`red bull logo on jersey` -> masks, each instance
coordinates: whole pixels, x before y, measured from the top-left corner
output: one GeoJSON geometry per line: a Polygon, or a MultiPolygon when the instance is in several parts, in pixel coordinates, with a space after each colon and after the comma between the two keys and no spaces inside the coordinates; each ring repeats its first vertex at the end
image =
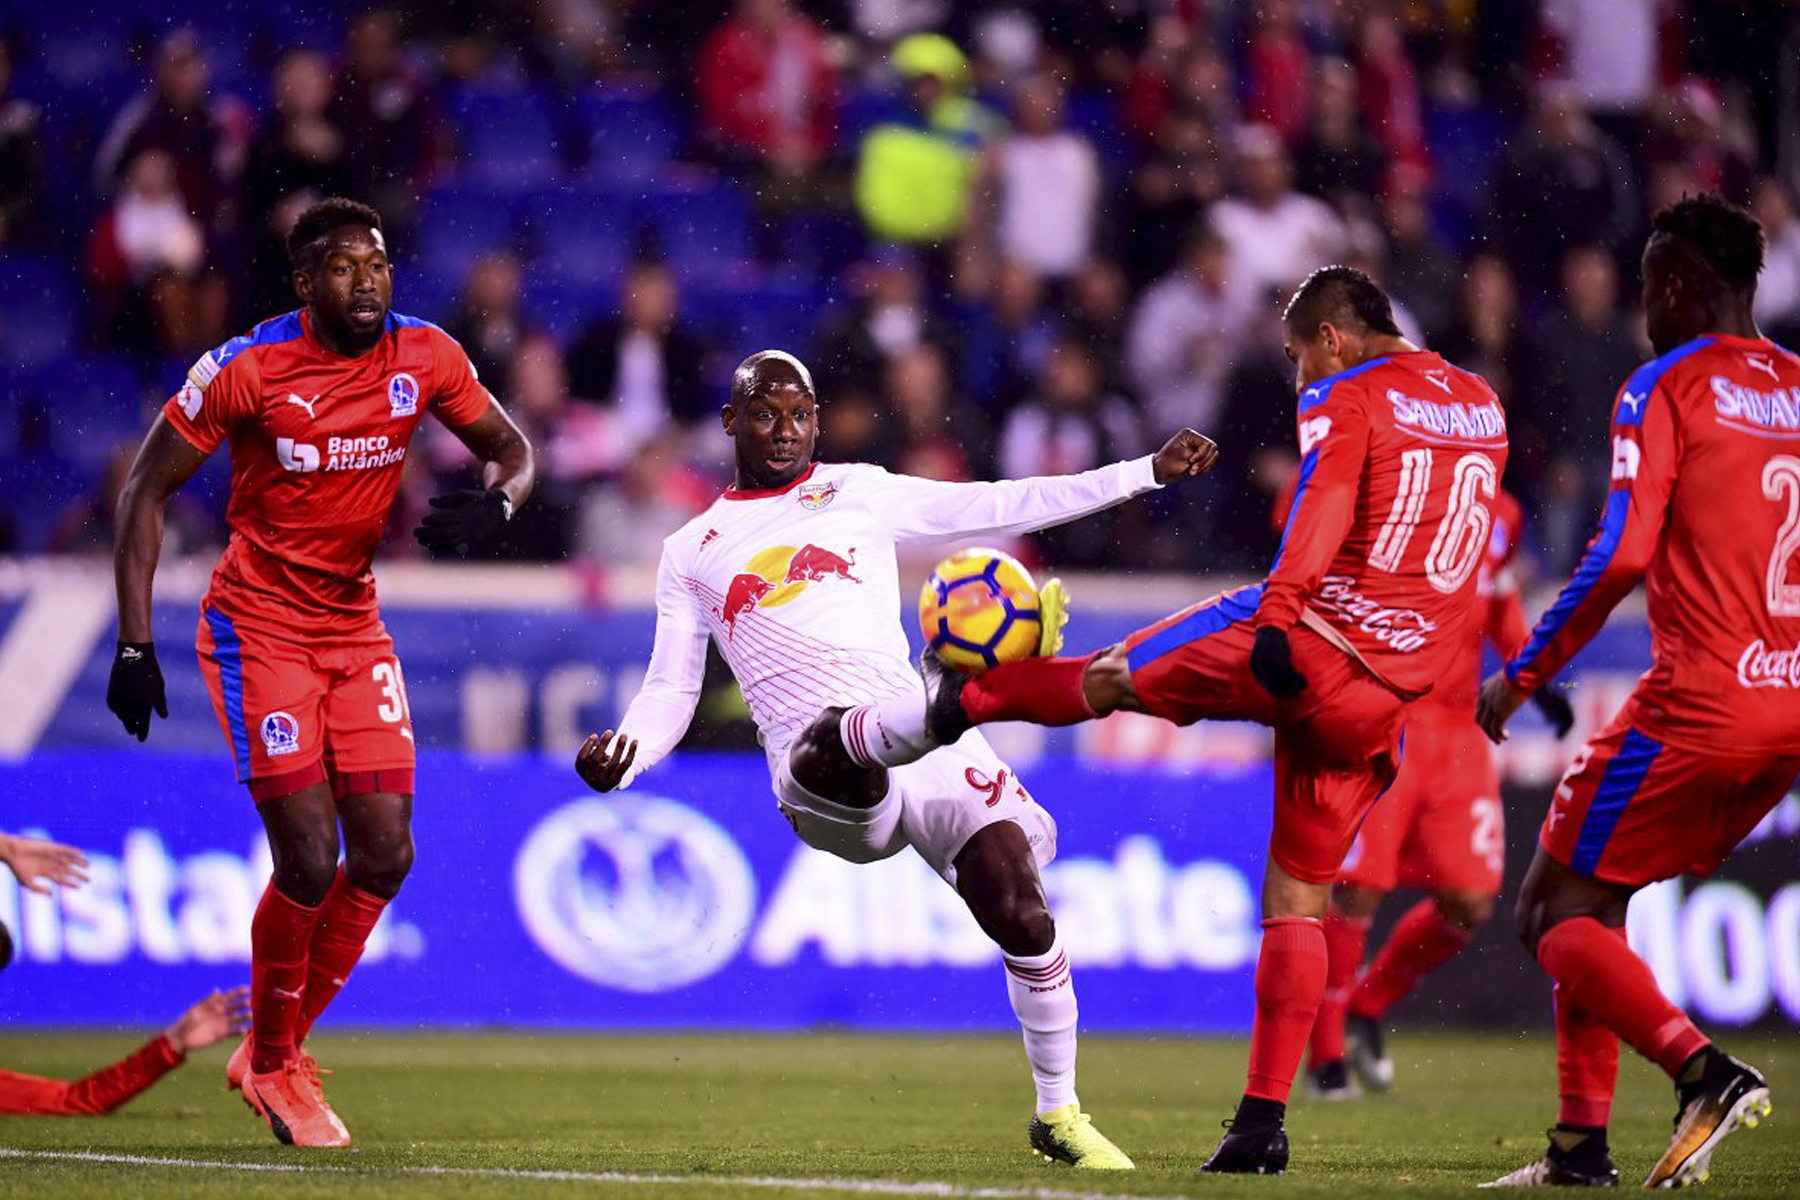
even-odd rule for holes
{"type": "Polygon", "coordinates": [[[1505,414],[1497,402],[1475,405],[1459,402],[1440,403],[1412,397],[1390,388],[1386,394],[1397,423],[1437,435],[1464,440],[1489,440],[1505,436],[1505,414]]]}
{"type": "Polygon", "coordinates": [[[1747,645],[1736,665],[1739,684],[1746,688],[1787,688],[1800,689],[1800,645],[1783,649],[1770,649],[1761,638],[1747,645]]]}
{"type": "Polygon", "coordinates": [[[1765,391],[1748,387],[1719,375],[1710,378],[1710,387],[1715,399],[1715,410],[1722,424],[1758,434],[1774,431],[1785,433],[1800,433],[1800,388],[1777,388],[1765,391]]]}
{"type": "Polygon", "coordinates": [[[777,607],[792,601],[810,585],[830,580],[841,580],[858,584],[862,582],[853,572],[855,549],[851,548],[845,555],[811,544],[798,547],[782,546],[769,548],[754,555],[745,570],[734,575],[727,588],[724,604],[714,611],[727,630],[728,639],[734,634],[738,618],[755,609],[777,607]]]}
{"type": "Polygon", "coordinates": [[[838,493],[839,488],[836,482],[803,484],[798,490],[798,496],[801,506],[808,511],[818,511],[829,505],[838,493]]]}

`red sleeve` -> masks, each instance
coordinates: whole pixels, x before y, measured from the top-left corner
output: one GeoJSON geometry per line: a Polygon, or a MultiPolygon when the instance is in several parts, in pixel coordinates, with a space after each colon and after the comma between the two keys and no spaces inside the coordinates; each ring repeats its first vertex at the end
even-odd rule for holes
{"type": "Polygon", "coordinates": [[[1368,448],[1369,421],[1363,389],[1336,381],[1312,386],[1302,394],[1297,413],[1298,437],[1302,458],[1297,487],[1281,545],[1254,618],[1255,626],[1291,627],[1298,619],[1305,600],[1315,589],[1339,551],[1354,519],[1357,492],[1368,448]]]}
{"type": "Polygon", "coordinates": [[[1680,456],[1680,425],[1674,397],[1661,380],[1672,356],[1665,356],[1634,373],[1616,400],[1612,425],[1612,482],[1599,527],[1569,583],[1539,622],[1526,645],[1505,668],[1508,679],[1521,691],[1531,693],[1553,678],[1598,631],[1615,605],[1639,583],[1656,551],[1666,519],[1680,456]]]}
{"type": "Polygon", "coordinates": [[[166,402],[162,410],[170,425],[197,449],[210,455],[240,422],[253,418],[259,409],[260,375],[254,355],[233,349],[236,339],[199,358],[190,368],[183,386],[166,402]]]}
{"type": "Polygon", "coordinates": [[[443,424],[452,428],[468,426],[484,416],[494,401],[488,389],[479,381],[476,369],[458,342],[433,326],[430,331],[433,342],[432,365],[433,390],[431,404],[432,410],[443,424]]]}
{"type": "Polygon", "coordinates": [[[184,1060],[165,1036],[160,1034],[129,1057],[83,1079],[72,1083],[0,1071],[0,1113],[31,1115],[104,1115],[141,1093],[184,1060]]]}

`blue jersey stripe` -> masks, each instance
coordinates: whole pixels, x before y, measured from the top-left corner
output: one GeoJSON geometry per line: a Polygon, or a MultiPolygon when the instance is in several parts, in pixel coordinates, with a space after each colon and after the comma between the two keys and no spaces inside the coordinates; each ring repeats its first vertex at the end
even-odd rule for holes
{"type": "Polygon", "coordinates": [[[1223,595],[1136,646],[1128,654],[1128,668],[1134,671],[1192,642],[1217,633],[1240,621],[1247,620],[1254,616],[1264,590],[1262,584],[1241,588],[1223,595]]]}
{"type": "MultiPolygon", "coordinates": [[[[1300,393],[1296,412],[1302,414],[1327,402],[1332,390],[1338,382],[1357,376],[1389,361],[1389,356],[1382,356],[1312,384],[1300,393]]],[[[1299,514],[1309,482],[1317,463],[1318,451],[1317,446],[1303,456],[1295,493],[1283,531],[1282,540],[1271,568],[1271,574],[1280,562],[1289,535],[1299,514]]]]}
{"type": "Polygon", "coordinates": [[[249,334],[233,337],[209,353],[216,369],[222,369],[231,359],[252,346],[276,344],[300,339],[304,334],[299,309],[259,323],[249,334]]]}
{"type": "MultiPolygon", "coordinates": [[[[1526,644],[1504,669],[1508,680],[1516,682],[1518,673],[1534,661],[1559,635],[1605,573],[1621,542],[1630,511],[1630,491],[1622,488],[1608,493],[1597,536],[1584,554],[1572,578],[1559,595],[1552,607],[1541,617],[1526,644]]],[[[1713,342],[1712,338],[1702,336],[1640,366],[1629,378],[1617,406],[1615,421],[1627,425],[1641,425],[1651,395],[1664,374],[1678,362],[1713,342]]]]}
{"type": "Polygon", "coordinates": [[[221,686],[235,762],[240,783],[248,783],[251,770],[251,753],[244,706],[241,642],[229,617],[209,607],[204,614],[215,642],[215,656],[220,668],[221,686]]]}
{"type": "Polygon", "coordinates": [[[424,328],[437,329],[442,332],[441,327],[427,320],[390,310],[387,320],[387,328],[391,331],[403,328],[424,328]]]}
{"type": "Polygon", "coordinates": [[[1597,868],[1612,834],[1624,811],[1663,748],[1662,744],[1629,727],[1618,752],[1605,769],[1581,826],[1570,867],[1578,873],[1591,877],[1597,868]]]}

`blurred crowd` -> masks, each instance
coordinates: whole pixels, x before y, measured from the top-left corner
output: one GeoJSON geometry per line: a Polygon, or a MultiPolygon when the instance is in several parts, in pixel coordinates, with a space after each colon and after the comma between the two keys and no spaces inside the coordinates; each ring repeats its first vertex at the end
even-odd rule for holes
{"type": "MultiPolygon", "coordinates": [[[[1217,473],[1190,492],[1039,537],[1036,553],[1062,567],[1258,570],[1275,548],[1270,504],[1294,471],[1292,372],[1281,351],[1281,301],[1317,265],[1349,261],[1385,282],[1406,333],[1489,378],[1506,403],[1514,448],[1506,485],[1525,501],[1540,566],[1558,572],[1580,552],[1607,481],[1606,415],[1619,382],[1647,353],[1635,300],[1637,254],[1650,212],[1687,192],[1710,189],[1753,207],[1770,236],[1756,315],[1777,339],[1799,336],[1800,6],[1747,0],[575,0],[481,1],[149,17],[109,3],[75,32],[49,12],[0,30],[0,351],[11,375],[0,434],[0,551],[102,552],[110,543],[110,501],[148,416],[194,357],[260,319],[295,306],[280,240],[299,209],[322,194],[350,194],[382,209],[397,267],[396,308],[442,323],[541,449],[545,482],[502,554],[534,560],[654,561],[661,536],[710,501],[729,470],[716,416],[732,364],[773,343],[813,366],[823,399],[821,454],[948,480],[1074,471],[1151,449],[1182,424],[1208,431],[1224,450],[1217,473]]],[[[472,469],[454,439],[433,435],[410,459],[397,530],[429,493],[472,469]]],[[[171,520],[171,537],[193,549],[220,538],[221,466],[171,520]]]]}

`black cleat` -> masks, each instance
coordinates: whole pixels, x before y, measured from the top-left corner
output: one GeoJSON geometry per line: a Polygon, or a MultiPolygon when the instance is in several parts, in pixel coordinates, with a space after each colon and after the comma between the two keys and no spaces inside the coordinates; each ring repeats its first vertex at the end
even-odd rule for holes
{"type": "Polygon", "coordinates": [[[1544,1156],[1506,1175],[1478,1186],[1484,1188],[1557,1187],[1618,1187],[1619,1174],[1609,1155],[1604,1129],[1560,1125],[1548,1131],[1549,1144],[1544,1156]]]}
{"type": "Polygon", "coordinates": [[[954,745],[973,726],[961,704],[961,693],[969,677],[946,665],[931,648],[922,651],[919,665],[925,686],[927,702],[925,724],[926,736],[938,746],[954,745]]]}
{"type": "Polygon", "coordinates": [[[1380,1023],[1372,1017],[1351,1013],[1345,1017],[1345,1042],[1348,1065],[1366,1089],[1376,1092],[1385,1091],[1391,1086],[1394,1076],[1394,1063],[1385,1051],[1384,1036],[1380,1023]]]}
{"type": "Polygon", "coordinates": [[[1361,1088],[1351,1079],[1345,1060],[1339,1059],[1317,1065],[1309,1069],[1306,1076],[1306,1089],[1311,1096],[1325,1100],[1348,1100],[1360,1098],[1362,1094],[1361,1088]]]}
{"type": "Polygon", "coordinates": [[[1274,1175],[1285,1173],[1289,1160],[1289,1140],[1282,1123],[1278,1121],[1271,1125],[1246,1126],[1241,1122],[1227,1120],[1222,1123],[1227,1131],[1213,1152],[1199,1168],[1200,1173],[1236,1173],[1274,1175]]]}
{"type": "Polygon", "coordinates": [[[1648,1188],[1678,1187],[1705,1182],[1709,1174],[1711,1156],[1726,1136],[1739,1128],[1755,1128],[1772,1109],[1767,1081],[1752,1067],[1709,1046],[1690,1060],[1683,1073],[1696,1076],[1690,1084],[1677,1083],[1678,1109],[1670,1146],[1645,1180],[1648,1188]]]}

